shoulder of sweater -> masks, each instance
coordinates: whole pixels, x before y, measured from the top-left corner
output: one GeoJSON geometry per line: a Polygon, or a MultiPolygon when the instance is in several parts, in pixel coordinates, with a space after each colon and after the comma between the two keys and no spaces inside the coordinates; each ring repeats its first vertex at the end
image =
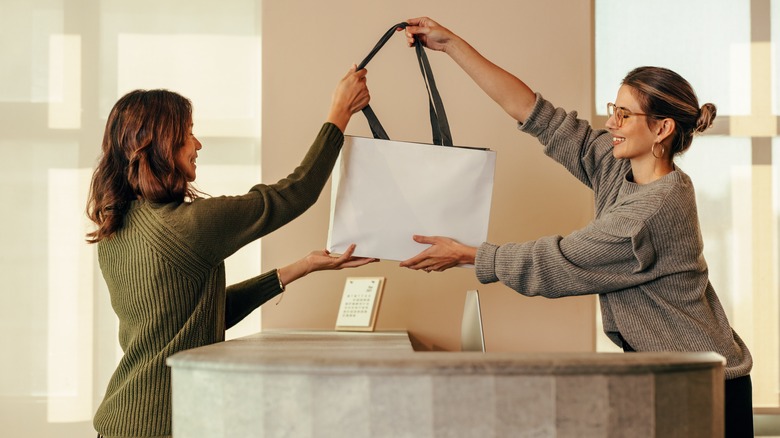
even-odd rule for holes
{"type": "Polygon", "coordinates": [[[134,201],[126,214],[122,228],[112,237],[100,242],[98,248],[99,252],[106,253],[110,252],[121,257],[125,257],[128,250],[137,255],[141,251],[151,251],[170,261],[176,266],[194,276],[205,270],[210,269],[216,262],[209,259],[208,254],[203,254],[193,246],[191,236],[178,227],[168,212],[175,209],[179,203],[153,203],[145,201],[134,201]]]}
{"type": "Polygon", "coordinates": [[[234,196],[221,196],[197,198],[191,201],[160,204],[148,203],[145,207],[159,219],[161,223],[176,233],[180,239],[188,240],[191,232],[195,232],[203,227],[205,221],[209,220],[222,211],[240,208],[239,203],[247,196],[254,196],[250,193],[234,196]]]}
{"type": "MultiPolygon", "coordinates": [[[[681,172],[675,171],[652,183],[643,185],[634,185],[635,190],[619,199],[612,209],[615,214],[643,222],[654,220],[690,209],[691,204],[695,206],[695,194],[689,177],[681,172]]],[[[623,184],[632,184],[627,181],[623,184]]]]}
{"type": "Polygon", "coordinates": [[[180,239],[186,239],[186,236],[179,235],[182,227],[176,226],[181,223],[189,221],[188,216],[192,216],[190,208],[193,202],[179,202],[161,203],[145,202],[141,201],[135,209],[138,214],[143,214],[149,217],[155,218],[154,222],[159,227],[165,229],[170,233],[180,239]]]}
{"type": "Polygon", "coordinates": [[[693,185],[689,176],[680,170],[674,170],[654,183],[647,185],[649,194],[662,198],[661,203],[670,198],[677,197],[695,197],[693,185]]]}

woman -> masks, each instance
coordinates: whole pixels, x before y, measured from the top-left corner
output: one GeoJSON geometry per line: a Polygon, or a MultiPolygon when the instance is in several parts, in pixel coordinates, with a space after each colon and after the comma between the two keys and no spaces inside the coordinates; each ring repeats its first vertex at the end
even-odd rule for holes
{"type": "Polygon", "coordinates": [[[356,71],[354,66],[336,87],[326,122],[299,167],[274,185],[257,184],[242,196],[203,198],[190,186],[196,177],[196,160],[202,145],[192,133],[192,109],[189,100],[168,90],[135,90],[117,101],[108,118],[100,157],[91,185],[86,213],[98,228],[88,235],[88,242],[97,243],[99,261],[119,323],[119,340],[124,353],[93,420],[97,432],[104,437],[171,436],[171,379],[165,358],[179,351],[224,341],[225,331],[269,299],[283,292],[287,284],[313,271],[361,266],[375,260],[352,257],[354,245],[338,258],[325,251],[315,251],[296,262],[226,288],[224,260],[245,245],[281,227],[307,210],[317,199],[330,174],[343,141],[343,133],[352,114],[366,106],[369,101],[365,70],[356,71]]]}
{"type": "Polygon", "coordinates": [[[409,19],[406,33],[410,46],[415,36],[430,49],[446,52],[489,96],[518,121],[519,129],[537,137],[547,154],[595,192],[596,217],[588,226],[567,236],[544,237],[534,241],[499,245],[484,243],[475,249],[445,237],[414,236],[415,241],[432,245],[415,257],[402,262],[400,266],[427,271],[441,271],[460,264],[474,264],[480,283],[501,282],[527,296],[557,297],[599,293],[605,333],[626,351],[714,351],[726,358],[726,436],[752,436],[751,356],[742,339],[732,330],[708,277],[691,178],[674,165],[672,158],[688,149],[694,135],[708,129],[716,115],[716,107],[708,102],[700,108],[695,93],[687,81],[667,68],[639,67],[625,76],[614,103],[608,104],[607,130],[594,130],[587,122],[550,104],[522,81],[488,61],[460,37],[428,18],[409,19]]]}

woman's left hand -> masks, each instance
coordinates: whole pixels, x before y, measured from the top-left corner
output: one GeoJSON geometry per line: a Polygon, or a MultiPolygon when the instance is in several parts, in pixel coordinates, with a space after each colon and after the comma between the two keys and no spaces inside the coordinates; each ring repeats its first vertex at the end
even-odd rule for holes
{"type": "Polygon", "coordinates": [[[341,80],[334,91],[332,97],[331,107],[329,111],[327,121],[336,125],[343,133],[352,115],[353,114],[363,109],[370,102],[370,95],[367,85],[366,77],[367,71],[366,69],[357,70],[357,66],[353,64],[349,71],[341,80]]]}

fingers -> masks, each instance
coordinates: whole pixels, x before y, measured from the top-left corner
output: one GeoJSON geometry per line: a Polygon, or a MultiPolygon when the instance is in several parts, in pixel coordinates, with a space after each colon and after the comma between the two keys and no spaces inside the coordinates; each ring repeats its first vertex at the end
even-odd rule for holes
{"type": "Polygon", "coordinates": [[[427,266],[424,262],[428,259],[428,248],[422,252],[411,258],[401,262],[399,266],[406,267],[410,269],[417,270],[421,269],[427,266]]]}
{"type": "Polygon", "coordinates": [[[351,258],[355,248],[355,244],[351,244],[344,253],[337,257],[329,256],[331,257],[330,261],[331,269],[341,269],[351,258]]]}
{"type": "MultiPolygon", "coordinates": [[[[429,254],[431,247],[424,250],[415,256],[406,260],[401,262],[400,265],[402,267],[406,267],[410,269],[418,270],[426,267],[428,265],[423,263],[431,256],[429,254]]],[[[419,243],[426,244],[435,244],[435,238],[427,236],[418,235],[414,235],[413,240],[419,243]]]]}
{"type": "Polygon", "coordinates": [[[415,39],[417,35],[424,36],[428,29],[426,29],[414,26],[407,26],[405,36],[406,34],[407,43],[410,48],[415,44],[415,39]]]}
{"type": "Polygon", "coordinates": [[[337,257],[334,256],[330,256],[330,269],[337,270],[362,266],[369,263],[378,262],[380,259],[364,257],[354,257],[353,255],[356,248],[356,244],[351,244],[345,251],[344,253],[337,257]]]}
{"type": "MultiPolygon", "coordinates": [[[[357,95],[353,101],[350,110],[353,113],[359,111],[369,103],[370,99],[370,94],[367,85],[367,70],[364,68],[359,71],[351,71],[351,73],[354,77],[357,83],[358,88],[357,95]]],[[[354,64],[352,69],[357,68],[354,64]]]]}
{"type": "Polygon", "coordinates": [[[351,84],[360,84],[361,86],[365,86],[367,71],[367,69],[356,70],[357,66],[353,64],[348,71],[341,80],[342,83],[351,84]]]}
{"type": "Polygon", "coordinates": [[[354,244],[350,244],[346,251],[344,252],[340,258],[342,258],[349,259],[352,255],[353,254],[356,247],[356,244],[352,243],[354,244]]]}
{"type": "Polygon", "coordinates": [[[358,71],[356,69],[357,66],[353,64],[348,75],[354,75],[357,79],[361,79],[365,81],[367,73],[367,69],[365,67],[358,71]]]}
{"type": "Polygon", "coordinates": [[[407,39],[407,43],[410,47],[414,45],[415,36],[419,34],[424,36],[430,29],[422,27],[422,25],[427,17],[419,17],[417,18],[413,18],[406,20],[407,24],[405,30],[405,34],[407,39]]]}
{"type": "Polygon", "coordinates": [[[461,258],[457,250],[462,246],[452,239],[447,237],[414,235],[413,240],[418,243],[431,245],[415,256],[406,260],[401,262],[400,266],[415,270],[423,270],[427,272],[435,271],[441,272],[459,264],[461,258]]]}
{"type": "Polygon", "coordinates": [[[341,80],[333,94],[331,109],[327,120],[337,125],[344,132],[351,116],[365,107],[370,102],[370,94],[368,90],[366,77],[367,73],[367,69],[355,70],[357,66],[353,64],[345,76],[341,80]]]}
{"type": "Polygon", "coordinates": [[[428,17],[418,17],[414,18],[411,18],[406,20],[407,25],[408,24],[407,28],[411,26],[413,27],[416,26],[424,26],[429,25],[436,24],[436,22],[428,17]]]}
{"type": "Polygon", "coordinates": [[[441,51],[446,51],[448,45],[454,34],[431,19],[426,17],[408,19],[407,23],[406,32],[407,42],[410,47],[414,45],[416,39],[424,46],[432,50],[441,51]]]}
{"type": "Polygon", "coordinates": [[[354,101],[354,103],[351,108],[351,111],[353,114],[363,109],[369,104],[370,100],[370,94],[366,91],[367,92],[354,101]]]}
{"type": "Polygon", "coordinates": [[[379,260],[374,258],[354,257],[341,265],[340,268],[352,268],[362,266],[371,263],[378,262],[379,260]]]}
{"type": "Polygon", "coordinates": [[[407,24],[406,30],[407,38],[413,41],[414,36],[419,34],[422,35],[426,35],[430,32],[432,27],[436,26],[438,24],[436,22],[427,17],[418,17],[406,20],[407,24]]]}

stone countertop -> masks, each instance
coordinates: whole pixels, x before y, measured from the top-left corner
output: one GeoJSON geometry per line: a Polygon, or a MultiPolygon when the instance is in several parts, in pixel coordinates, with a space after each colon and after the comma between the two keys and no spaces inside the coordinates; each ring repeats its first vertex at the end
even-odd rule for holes
{"type": "Polygon", "coordinates": [[[636,353],[555,353],[461,352],[414,352],[406,332],[266,331],[250,336],[180,352],[170,357],[166,362],[170,367],[234,372],[349,374],[389,373],[400,375],[436,374],[441,375],[484,374],[509,375],[631,374],[676,372],[717,367],[725,364],[723,357],[713,352],[684,353],[680,352],[636,353]]]}

